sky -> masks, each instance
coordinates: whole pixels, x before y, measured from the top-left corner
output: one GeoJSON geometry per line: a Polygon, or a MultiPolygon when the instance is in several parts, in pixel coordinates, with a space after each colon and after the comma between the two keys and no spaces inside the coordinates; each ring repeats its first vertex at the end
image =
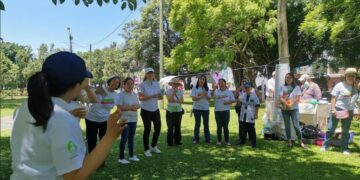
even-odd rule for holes
{"type": "Polygon", "coordinates": [[[93,44],[92,49],[102,48],[110,45],[111,42],[123,43],[124,39],[118,35],[122,30],[122,26],[107,38],[101,42],[100,41],[116,29],[120,25],[130,21],[140,19],[140,8],[146,5],[140,0],[136,11],[131,11],[127,8],[126,10],[121,10],[121,4],[114,5],[113,3],[105,4],[101,7],[97,5],[96,1],[88,7],[81,3],[77,7],[72,0],[67,0],[62,4],[54,5],[51,0],[2,0],[5,5],[5,11],[1,11],[1,19],[0,23],[1,27],[1,36],[5,42],[12,42],[24,45],[30,45],[35,53],[42,43],[50,44],[54,43],[56,48],[69,48],[69,32],[66,27],[69,27],[73,38],[73,52],[84,51],[89,51],[90,44],[93,44]]]}

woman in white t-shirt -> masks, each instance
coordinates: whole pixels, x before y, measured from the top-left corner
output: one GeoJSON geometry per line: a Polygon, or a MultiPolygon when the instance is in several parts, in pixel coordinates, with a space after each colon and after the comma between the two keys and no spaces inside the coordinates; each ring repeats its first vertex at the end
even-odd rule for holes
{"type": "Polygon", "coordinates": [[[291,121],[295,129],[295,131],[301,147],[306,148],[306,147],[302,140],[302,136],[300,128],[299,119],[299,103],[301,94],[301,90],[299,86],[297,85],[296,80],[293,74],[291,73],[287,73],[285,77],[285,83],[284,85],[280,87],[280,91],[279,91],[281,107],[285,126],[286,137],[288,141],[288,147],[292,147],[293,146],[291,138],[291,132],[290,121],[291,121]]]}
{"type": "Polygon", "coordinates": [[[85,146],[79,122],[76,117],[68,112],[68,104],[72,100],[79,94],[80,90],[89,86],[87,78],[92,78],[91,73],[86,70],[85,61],[75,54],[67,52],[58,52],[47,57],[42,66],[42,70],[31,76],[27,84],[29,97],[20,107],[14,115],[14,122],[12,130],[11,139],[12,168],[13,172],[10,178],[10,180],[31,179],[87,179],[100,165],[105,159],[111,148],[113,143],[121,133],[124,128],[117,121],[121,115],[119,111],[116,112],[109,117],[108,129],[104,137],[92,153],[86,156],[85,146]]]}
{"type": "Polygon", "coordinates": [[[144,125],[143,143],[145,152],[145,156],[150,157],[152,156],[151,152],[156,153],[162,153],[157,146],[158,139],[160,135],[161,127],[161,119],[160,112],[158,106],[158,100],[163,99],[163,94],[160,89],[160,84],[156,81],[154,72],[154,68],[145,68],[145,76],[144,80],[140,85],[138,94],[140,102],[141,110],[140,114],[144,125]],[[149,140],[151,128],[151,121],[154,127],[154,132],[151,144],[149,147],[149,140]]]}
{"type": "Polygon", "coordinates": [[[122,134],[119,146],[119,159],[118,161],[123,164],[126,164],[131,163],[125,159],[125,152],[124,154],[126,142],[127,143],[128,141],[128,146],[129,160],[132,161],[139,161],[138,157],[134,154],[134,143],[135,139],[134,139],[136,131],[138,117],[137,115],[137,111],[140,107],[139,101],[136,93],[133,92],[134,85],[134,81],[132,78],[128,77],[124,80],[124,91],[123,91],[119,94],[118,101],[118,105],[120,109],[123,113],[123,118],[127,120],[128,124],[128,125],[124,130],[122,134]]]}
{"type": "Polygon", "coordinates": [[[229,131],[228,127],[230,119],[230,105],[235,102],[235,98],[232,92],[226,87],[226,83],[225,79],[221,78],[218,81],[218,86],[219,86],[218,90],[214,83],[213,86],[212,95],[215,100],[215,118],[217,126],[217,145],[221,145],[222,137],[222,131],[224,131],[224,136],[225,144],[230,145],[229,140],[229,131]]]}
{"type": "Polygon", "coordinates": [[[198,80],[196,86],[192,88],[191,95],[193,102],[193,111],[195,119],[194,135],[193,142],[195,144],[199,143],[199,138],[200,140],[199,134],[201,122],[201,116],[203,119],[204,131],[205,141],[206,143],[210,143],[211,137],[209,127],[209,101],[211,98],[211,93],[207,84],[207,79],[205,75],[201,75],[198,80]]]}
{"type": "Polygon", "coordinates": [[[329,123],[328,131],[326,133],[326,138],[320,151],[325,151],[327,147],[329,147],[332,138],[339,121],[341,121],[341,147],[344,155],[351,154],[348,148],[349,140],[350,134],[349,136],[349,131],[353,117],[355,106],[358,96],[358,91],[355,85],[357,74],[356,68],[347,68],[345,72],[345,81],[337,83],[331,93],[332,97],[331,102],[331,111],[333,115],[331,119],[331,123],[329,123]]]}
{"type": "Polygon", "coordinates": [[[114,91],[120,87],[120,76],[113,76],[107,80],[107,86],[105,87],[101,86],[97,87],[95,92],[97,97],[97,103],[93,103],[90,107],[85,119],[86,125],[86,136],[88,144],[88,152],[90,153],[95,147],[97,143],[97,139],[101,140],[101,138],[105,135],[107,127],[107,122],[110,112],[117,103],[118,97],[118,93],[114,91]]]}

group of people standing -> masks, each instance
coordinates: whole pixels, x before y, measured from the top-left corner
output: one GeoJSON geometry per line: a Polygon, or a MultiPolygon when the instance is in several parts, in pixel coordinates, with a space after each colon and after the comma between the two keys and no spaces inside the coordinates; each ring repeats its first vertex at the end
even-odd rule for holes
{"type": "MultiPolygon", "coordinates": [[[[360,90],[360,81],[359,74],[355,68],[346,68],[344,75],[344,80],[336,84],[331,93],[331,113],[328,124],[328,129],[326,133],[326,138],[320,150],[325,152],[329,145],[339,122],[341,122],[341,147],[344,155],[348,155],[350,152],[348,147],[349,141],[349,131],[354,115],[359,118],[360,114],[360,98],[359,94],[360,90]]],[[[285,77],[285,83],[280,87],[279,94],[279,107],[281,110],[284,121],[286,138],[288,141],[288,146],[293,147],[293,142],[291,138],[291,123],[294,128],[301,147],[306,148],[306,147],[302,140],[302,135],[300,126],[299,103],[301,99],[314,100],[316,101],[321,99],[322,97],[321,91],[319,87],[308,74],[304,74],[298,79],[291,73],[287,73],[285,77]]],[[[275,90],[275,71],[269,81],[268,79],[266,96],[267,96],[266,105],[266,109],[263,120],[265,120],[272,118],[272,113],[274,104],[275,90]]]]}
{"type": "MultiPolygon", "coordinates": [[[[155,80],[154,69],[146,67],[144,80],[140,86],[138,94],[133,91],[134,85],[134,79],[126,78],[123,82],[116,76],[109,78],[106,85],[97,87],[94,93],[90,90],[89,79],[93,76],[87,69],[84,60],[75,54],[67,52],[58,52],[47,57],[42,66],[42,70],[30,77],[27,85],[29,98],[14,112],[14,123],[11,134],[12,174],[10,179],[86,179],[103,163],[113,144],[121,134],[119,146],[119,163],[128,164],[124,153],[126,144],[128,143],[130,161],[140,161],[134,152],[134,140],[138,119],[137,112],[139,108],[144,127],[143,142],[145,156],[149,157],[154,153],[162,153],[157,146],[161,128],[161,117],[157,102],[166,95],[168,102],[166,113],[166,120],[168,128],[167,141],[168,146],[181,145],[181,121],[184,111],[181,105],[184,100],[184,94],[179,88],[181,84],[178,78],[173,78],[169,84],[171,88],[162,93],[159,83],[155,80]],[[92,104],[88,110],[83,107],[77,107],[74,101],[80,95],[82,90],[85,90],[92,104]],[[87,153],[79,121],[80,118],[85,118],[86,125],[87,153]],[[119,95],[116,91],[122,82],[125,89],[119,95]],[[154,132],[151,143],[149,141],[152,123],[154,127],[154,132]],[[117,105],[117,110],[111,114],[111,110],[117,105]]],[[[205,142],[210,144],[211,140],[209,128],[209,100],[213,98],[215,102],[215,118],[217,126],[217,144],[222,144],[222,134],[224,133],[225,144],[230,144],[229,137],[230,105],[238,101],[239,139],[239,144],[244,144],[248,133],[252,147],[256,148],[255,120],[257,119],[260,102],[250,82],[246,80],[242,83],[242,87],[235,94],[227,89],[225,79],[220,79],[218,83],[210,90],[205,76],[201,76],[191,92],[195,122],[193,143],[197,144],[200,140],[199,134],[201,121],[203,119],[205,142]]],[[[332,91],[331,108],[333,116],[327,134],[327,138],[321,150],[325,152],[339,120],[342,124],[342,146],[344,154],[349,154],[348,145],[349,130],[356,106],[359,108],[359,94],[360,82],[356,81],[357,71],[353,68],[348,68],[345,73],[345,80],[337,84],[332,91]]],[[[302,94],[301,87],[295,83],[295,76],[289,72],[285,78],[285,82],[280,91],[280,98],[289,146],[293,146],[290,137],[290,119],[295,127],[301,147],[305,147],[299,130],[298,107],[299,99],[302,94]]],[[[359,109],[354,113],[359,117],[359,109]]]]}

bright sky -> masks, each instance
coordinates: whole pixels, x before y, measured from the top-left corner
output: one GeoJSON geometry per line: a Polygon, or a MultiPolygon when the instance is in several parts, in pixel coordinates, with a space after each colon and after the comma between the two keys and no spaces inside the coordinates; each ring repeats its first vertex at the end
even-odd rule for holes
{"type": "Polygon", "coordinates": [[[69,48],[69,34],[67,27],[71,27],[71,33],[73,37],[73,51],[89,51],[89,44],[93,44],[93,49],[106,47],[112,42],[122,43],[124,41],[122,37],[118,35],[122,30],[123,25],[115,32],[102,42],[99,42],[113,31],[121,24],[136,19],[140,19],[140,7],[145,6],[141,0],[136,11],[131,12],[128,8],[125,10],[121,10],[120,3],[116,5],[111,3],[105,4],[101,7],[96,4],[96,0],[91,6],[87,7],[81,3],[77,7],[72,0],[66,0],[64,4],[54,6],[51,0],[3,0],[5,7],[5,11],[1,11],[1,36],[5,42],[14,42],[23,45],[31,45],[35,54],[41,43],[49,44],[54,43],[55,47],[64,48],[69,48]]]}

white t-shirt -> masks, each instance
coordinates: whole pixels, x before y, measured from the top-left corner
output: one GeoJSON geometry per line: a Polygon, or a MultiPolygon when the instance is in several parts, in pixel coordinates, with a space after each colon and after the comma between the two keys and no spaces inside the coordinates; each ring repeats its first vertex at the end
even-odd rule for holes
{"type": "Polygon", "coordinates": [[[35,121],[28,110],[27,101],[22,104],[14,116],[14,122],[11,137],[12,167],[13,173],[10,177],[11,180],[24,179],[42,179],[46,180],[53,179],[62,179],[62,175],[77,169],[81,168],[84,160],[86,151],[79,122],[76,118],[67,111],[67,103],[59,98],[52,98],[54,105],[54,110],[48,122],[47,128],[45,132],[42,127],[35,127],[33,124],[35,121]]]}
{"type": "Polygon", "coordinates": [[[295,86],[295,88],[291,87],[293,86],[288,86],[282,85],[284,86],[281,86],[279,91],[279,95],[285,99],[290,99],[294,104],[293,103],[293,108],[291,109],[299,109],[299,105],[298,103],[294,103],[296,95],[297,96],[301,96],[301,90],[299,86],[295,86]]]}
{"type": "MultiPolygon", "coordinates": [[[[151,81],[146,80],[140,84],[139,93],[143,93],[146,96],[150,96],[156,94],[160,94],[161,92],[159,83],[155,81],[149,82],[151,81]]],[[[141,108],[147,111],[156,112],[154,111],[158,110],[158,97],[155,97],[144,101],[140,101],[141,108]]]]}
{"type": "Polygon", "coordinates": [[[216,89],[214,93],[215,105],[215,111],[226,111],[230,110],[230,105],[224,105],[224,102],[227,101],[235,101],[235,98],[233,94],[230,90],[226,89],[223,91],[219,89],[216,89]]]}
{"type": "MultiPolygon", "coordinates": [[[[197,101],[193,101],[193,109],[200,110],[209,110],[209,102],[208,97],[211,97],[210,89],[207,93],[207,96],[204,97],[197,101]]],[[[191,97],[197,97],[198,94],[206,92],[204,88],[196,88],[196,86],[194,87],[193,88],[191,92],[191,97]]]]}
{"type": "Polygon", "coordinates": [[[248,96],[245,92],[241,93],[240,97],[239,95],[239,100],[241,103],[240,119],[239,120],[243,122],[254,123],[255,123],[255,117],[256,107],[257,109],[260,105],[259,99],[258,98],[255,92],[251,91],[253,92],[250,92],[249,97],[248,96]]]}
{"type": "Polygon", "coordinates": [[[357,89],[353,86],[346,84],[348,83],[343,82],[339,82],[338,85],[337,83],[331,93],[332,96],[336,97],[336,107],[345,110],[354,110],[356,102],[358,97],[358,93],[357,89]]]}
{"type": "MultiPolygon", "coordinates": [[[[119,94],[118,99],[118,105],[135,105],[139,105],[139,102],[137,94],[133,92],[129,93],[125,91],[123,91],[119,94]]],[[[124,116],[126,118],[128,122],[137,122],[137,111],[122,111],[123,114],[121,115],[124,116]]]]}
{"type": "Polygon", "coordinates": [[[104,96],[100,95],[96,95],[97,97],[98,102],[91,105],[89,109],[89,111],[86,116],[86,120],[87,119],[94,122],[103,122],[107,121],[110,114],[110,112],[117,103],[118,97],[118,93],[114,91],[115,92],[110,92],[106,89],[108,88],[103,88],[106,93],[106,95],[104,96]]]}
{"type": "Polygon", "coordinates": [[[267,82],[266,87],[266,96],[268,97],[272,97],[275,95],[272,93],[275,92],[275,80],[274,78],[270,78],[267,82]],[[271,92],[272,90],[273,92],[271,92]]]}
{"type": "Polygon", "coordinates": [[[360,95],[358,92],[358,96],[355,109],[354,110],[354,114],[360,114],[360,95]]]}
{"type": "MultiPolygon", "coordinates": [[[[180,112],[182,111],[182,107],[180,103],[170,102],[168,102],[167,109],[170,112],[180,112]]],[[[183,96],[183,91],[181,90],[177,90],[176,95],[175,97],[174,95],[174,99],[177,100],[181,99],[183,96]]],[[[172,95],[174,91],[172,88],[166,91],[166,95],[168,96],[172,96],[172,95]]]]}

